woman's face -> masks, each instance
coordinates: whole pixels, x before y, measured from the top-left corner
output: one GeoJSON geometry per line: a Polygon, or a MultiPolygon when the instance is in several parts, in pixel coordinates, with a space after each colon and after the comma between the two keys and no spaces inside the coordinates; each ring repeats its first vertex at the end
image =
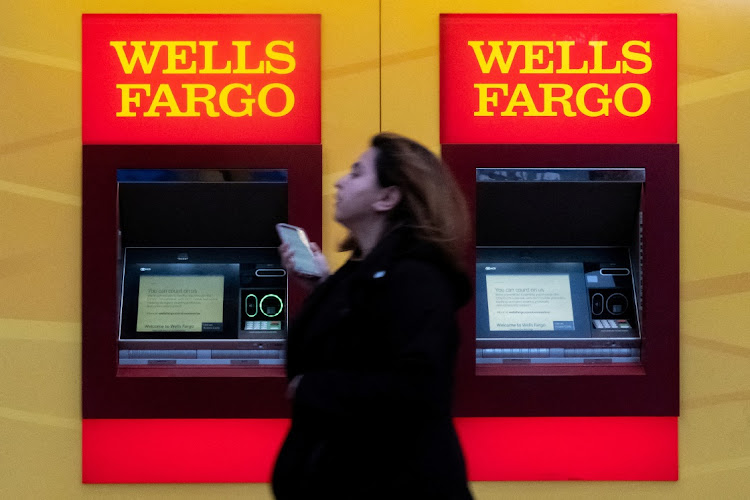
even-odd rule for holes
{"type": "Polygon", "coordinates": [[[335,186],[337,190],[335,210],[335,219],[346,227],[350,229],[362,222],[366,222],[377,214],[374,204],[382,197],[382,188],[378,183],[375,162],[377,155],[377,149],[369,147],[357,160],[352,166],[350,172],[336,182],[335,186]]]}

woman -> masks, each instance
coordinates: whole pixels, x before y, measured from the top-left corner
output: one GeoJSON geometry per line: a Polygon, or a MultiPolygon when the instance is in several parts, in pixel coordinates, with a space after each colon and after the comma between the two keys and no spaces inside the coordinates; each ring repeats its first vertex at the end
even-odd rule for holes
{"type": "MultiPolygon", "coordinates": [[[[323,275],[290,330],[287,351],[287,373],[290,380],[289,394],[293,401],[292,427],[278,456],[273,476],[273,489],[278,500],[319,498],[332,499],[471,499],[466,480],[464,461],[450,415],[453,374],[458,338],[455,311],[471,297],[471,284],[458,262],[465,245],[468,226],[465,203],[447,167],[423,146],[396,134],[382,133],[373,138],[370,146],[353,165],[350,172],[337,182],[335,219],[351,231],[341,250],[352,250],[352,258],[332,276],[318,247],[314,246],[315,259],[323,275]]],[[[286,269],[292,269],[294,257],[287,246],[280,247],[286,269]]]]}

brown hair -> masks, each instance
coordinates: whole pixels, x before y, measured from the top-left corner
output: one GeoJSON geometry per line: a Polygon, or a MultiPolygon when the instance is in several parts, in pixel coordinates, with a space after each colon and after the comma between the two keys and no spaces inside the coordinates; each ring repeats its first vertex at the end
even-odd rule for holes
{"type": "MultiPolygon", "coordinates": [[[[465,199],[448,167],[435,155],[422,145],[398,134],[384,132],[376,135],[371,139],[371,146],[377,150],[377,155],[375,160],[378,183],[383,187],[396,186],[400,190],[402,197],[401,201],[389,214],[390,227],[405,226],[412,229],[418,238],[433,243],[443,250],[456,267],[460,267],[461,256],[469,235],[469,219],[465,199]]],[[[356,250],[357,246],[350,236],[341,245],[342,250],[356,250]]]]}

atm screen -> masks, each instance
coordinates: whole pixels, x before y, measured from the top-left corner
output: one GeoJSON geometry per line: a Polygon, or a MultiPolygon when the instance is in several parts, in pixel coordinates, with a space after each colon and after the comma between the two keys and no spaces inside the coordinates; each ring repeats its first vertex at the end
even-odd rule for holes
{"type": "Polygon", "coordinates": [[[563,274],[553,274],[549,275],[486,275],[489,322],[490,331],[540,331],[571,330],[574,324],[569,275],[563,274]]]}
{"type": "Polygon", "coordinates": [[[587,295],[582,263],[538,263],[534,264],[488,262],[477,264],[478,277],[483,277],[485,294],[478,294],[478,337],[578,337],[589,336],[587,295]]]}
{"type": "Polygon", "coordinates": [[[222,332],[223,326],[224,275],[147,275],[141,274],[139,285],[137,323],[136,332],[222,332]]]}
{"type": "MultiPolygon", "coordinates": [[[[130,262],[126,262],[124,278],[120,336],[121,340],[147,340],[162,339],[167,340],[190,339],[196,340],[225,339],[236,339],[240,272],[240,263],[218,263],[200,262],[206,260],[193,255],[197,252],[170,252],[176,255],[183,254],[198,262],[176,262],[172,263],[154,262],[155,259],[132,261],[135,256],[148,250],[126,249],[130,262]]],[[[156,249],[149,249],[148,253],[156,253],[156,249]]]]}

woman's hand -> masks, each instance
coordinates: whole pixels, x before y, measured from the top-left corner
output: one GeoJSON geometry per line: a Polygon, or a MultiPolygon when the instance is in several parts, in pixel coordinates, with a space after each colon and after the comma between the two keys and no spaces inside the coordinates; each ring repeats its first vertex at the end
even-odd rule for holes
{"type": "Polygon", "coordinates": [[[294,251],[286,244],[282,244],[279,248],[279,252],[281,257],[282,265],[287,271],[289,275],[293,277],[300,285],[309,291],[327,278],[330,274],[330,269],[327,261],[321,250],[317,244],[311,242],[310,245],[313,255],[313,261],[321,276],[313,276],[301,273],[295,270],[294,265],[294,251]]]}

